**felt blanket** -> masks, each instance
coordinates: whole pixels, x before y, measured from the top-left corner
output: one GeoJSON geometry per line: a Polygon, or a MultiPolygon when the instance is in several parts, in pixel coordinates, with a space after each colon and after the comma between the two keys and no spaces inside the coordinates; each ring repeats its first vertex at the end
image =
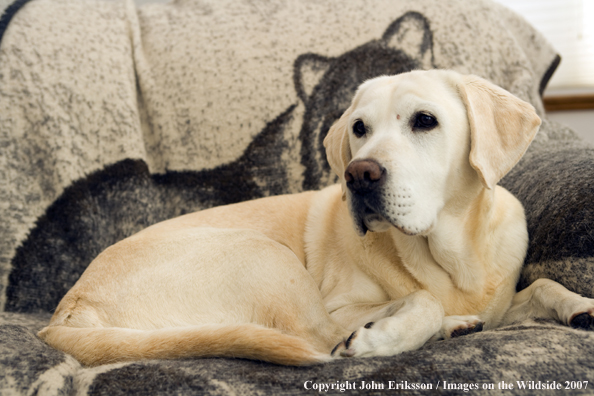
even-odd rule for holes
{"type": "Polygon", "coordinates": [[[594,296],[594,209],[593,199],[594,153],[571,130],[547,120],[540,96],[560,59],[544,38],[519,16],[488,0],[362,0],[346,1],[184,0],[136,8],[133,3],[84,0],[22,0],[8,7],[0,20],[0,368],[0,394],[181,394],[185,393],[242,394],[313,393],[326,386],[329,393],[385,393],[427,394],[427,388],[479,393],[503,392],[501,382],[515,386],[510,392],[535,393],[527,388],[560,384],[579,392],[594,373],[593,334],[547,322],[528,322],[427,345],[420,350],[388,358],[348,359],[309,368],[294,368],[238,359],[199,359],[137,362],[85,368],[69,356],[44,345],[34,333],[46,324],[59,301],[101,250],[155,222],[204,208],[266,196],[320,188],[334,182],[321,142],[330,126],[346,108],[357,86],[368,78],[416,69],[447,68],[484,77],[533,104],[545,122],[526,156],[502,182],[525,204],[531,241],[519,288],[540,277],[549,277],[586,296],[594,296]]]}

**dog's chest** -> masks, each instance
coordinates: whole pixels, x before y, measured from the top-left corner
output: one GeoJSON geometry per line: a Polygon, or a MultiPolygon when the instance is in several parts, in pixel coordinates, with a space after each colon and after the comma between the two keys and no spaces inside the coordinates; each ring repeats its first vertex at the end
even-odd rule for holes
{"type": "Polygon", "coordinates": [[[403,297],[422,288],[422,286],[411,274],[402,261],[401,255],[391,240],[388,239],[386,233],[368,233],[361,241],[362,246],[361,250],[362,254],[357,263],[362,272],[366,273],[374,283],[381,287],[391,300],[403,297]]]}
{"type": "Polygon", "coordinates": [[[339,301],[351,303],[374,302],[381,302],[401,298],[421,288],[420,284],[415,280],[403,265],[397,251],[391,244],[385,243],[381,234],[368,233],[366,237],[362,238],[354,244],[336,250],[333,256],[340,259],[334,263],[330,262],[318,263],[325,266],[323,278],[318,284],[326,302],[333,301],[332,305],[338,304],[339,301]]]}

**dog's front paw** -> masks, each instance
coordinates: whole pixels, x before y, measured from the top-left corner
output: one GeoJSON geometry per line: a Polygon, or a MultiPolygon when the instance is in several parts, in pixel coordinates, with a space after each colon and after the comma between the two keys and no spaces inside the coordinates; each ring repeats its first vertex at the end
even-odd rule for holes
{"type": "Polygon", "coordinates": [[[574,314],[570,321],[569,325],[573,328],[586,330],[590,330],[590,331],[594,330],[594,308],[587,310],[589,311],[574,314]]]}
{"type": "Polygon", "coordinates": [[[345,340],[336,346],[332,353],[333,356],[352,357],[375,356],[382,356],[390,353],[382,352],[382,342],[389,342],[377,331],[369,331],[375,323],[371,322],[361,328],[355,331],[345,340]]]}
{"type": "MultiPolygon", "coordinates": [[[[349,337],[338,344],[333,350],[331,354],[333,356],[349,357],[360,356],[365,356],[364,352],[369,352],[372,350],[371,345],[363,345],[370,343],[366,343],[360,338],[355,345],[355,341],[361,334],[360,329],[352,333],[349,337]]],[[[369,329],[373,326],[374,322],[369,322],[361,329],[369,329]]]]}
{"type": "Polygon", "coordinates": [[[428,326],[421,331],[416,331],[411,328],[406,328],[405,322],[394,318],[386,318],[376,322],[371,322],[355,331],[345,340],[337,345],[332,352],[332,356],[353,357],[392,356],[403,352],[417,349],[424,345],[430,337],[431,331],[428,326]]]}

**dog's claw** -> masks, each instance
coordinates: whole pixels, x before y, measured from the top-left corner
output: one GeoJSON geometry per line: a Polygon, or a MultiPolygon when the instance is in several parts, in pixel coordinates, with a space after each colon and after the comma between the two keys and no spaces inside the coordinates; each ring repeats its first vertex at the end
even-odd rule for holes
{"type": "Polygon", "coordinates": [[[483,322],[479,322],[475,324],[464,328],[459,328],[451,332],[451,338],[463,336],[475,333],[480,332],[483,330],[483,322]]]}
{"type": "Polygon", "coordinates": [[[352,342],[356,337],[357,330],[355,331],[347,338],[349,339],[344,340],[335,346],[331,353],[331,356],[339,355],[347,358],[352,357],[356,354],[355,350],[350,348],[352,342]]]}
{"type": "Polygon", "coordinates": [[[335,346],[331,353],[331,356],[335,356],[339,355],[341,357],[349,358],[354,356],[355,355],[355,351],[353,349],[349,349],[347,346],[346,340],[341,342],[335,346]]]}
{"type": "Polygon", "coordinates": [[[330,354],[331,356],[335,356],[335,353],[342,347],[344,347],[346,349],[345,345],[345,341],[343,340],[335,346],[332,350],[330,354]]]}
{"type": "Polygon", "coordinates": [[[349,337],[346,341],[345,344],[345,348],[348,349],[350,348],[351,343],[354,339],[356,336],[357,331],[354,331],[349,337]]]}

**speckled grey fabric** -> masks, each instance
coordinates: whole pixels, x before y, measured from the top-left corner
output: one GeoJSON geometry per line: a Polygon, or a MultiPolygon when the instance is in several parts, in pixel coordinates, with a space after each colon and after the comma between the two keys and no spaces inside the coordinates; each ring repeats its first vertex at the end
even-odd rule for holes
{"type": "MultiPolygon", "coordinates": [[[[373,383],[386,389],[346,391],[351,394],[438,393],[466,394],[464,387],[480,386],[471,393],[537,394],[536,389],[518,391],[516,381],[553,382],[586,381],[593,377],[592,334],[546,322],[522,324],[427,345],[420,350],[389,358],[344,360],[309,368],[290,368],[243,360],[205,359],[142,362],[85,368],[65,354],[48,348],[34,334],[46,322],[55,306],[96,255],[111,244],[158,221],[203,208],[265,196],[319,188],[334,182],[321,143],[330,125],[344,111],[356,87],[367,78],[417,69],[447,68],[488,78],[533,104],[541,116],[545,115],[539,95],[558,63],[556,52],[521,18],[489,0],[359,0],[349,1],[181,0],[136,8],[132,2],[99,2],[84,0],[32,0],[17,11],[3,30],[0,53],[0,308],[0,394],[290,394],[317,393],[312,384],[373,383]],[[387,389],[392,386],[431,385],[439,390],[387,389]],[[515,390],[500,390],[500,381],[516,384],[515,390]]],[[[565,127],[545,121],[534,143],[518,166],[501,182],[525,204],[531,241],[519,288],[542,276],[553,278],[574,290],[592,297],[594,244],[592,191],[594,152],[565,127]]]]}
{"type": "Polygon", "coordinates": [[[594,333],[571,329],[549,322],[531,322],[426,345],[420,350],[386,358],[340,360],[329,364],[305,368],[285,367],[259,362],[237,359],[191,359],[171,361],[151,361],[106,365],[93,368],[82,367],[72,358],[47,346],[35,337],[32,331],[39,329],[44,323],[43,315],[38,315],[36,324],[30,323],[32,314],[2,313],[0,317],[0,390],[2,394],[79,395],[170,395],[201,394],[226,395],[317,394],[316,385],[351,386],[344,392],[336,389],[321,393],[334,394],[373,395],[396,394],[418,395],[435,394],[554,394],[562,392],[569,394],[592,394],[588,389],[564,389],[578,382],[588,381],[594,369],[591,356],[594,352],[594,333]],[[562,390],[544,391],[533,388],[554,382],[562,386],[562,390]],[[514,385],[514,389],[505,391],[499,388],[502,381],[514,385]],[[523,383],[526,389],[518,391],[518,382],[523,383]],[[366,384],[372,385],[372,389],[359,389],[366,384]],[[20,321],[26,321],[29,325],[15,325],[20,321]],[[422,386],[428,389],[415,389],[422,386]],[[464,387],[472,391],[465,392],[464,387]]]}

